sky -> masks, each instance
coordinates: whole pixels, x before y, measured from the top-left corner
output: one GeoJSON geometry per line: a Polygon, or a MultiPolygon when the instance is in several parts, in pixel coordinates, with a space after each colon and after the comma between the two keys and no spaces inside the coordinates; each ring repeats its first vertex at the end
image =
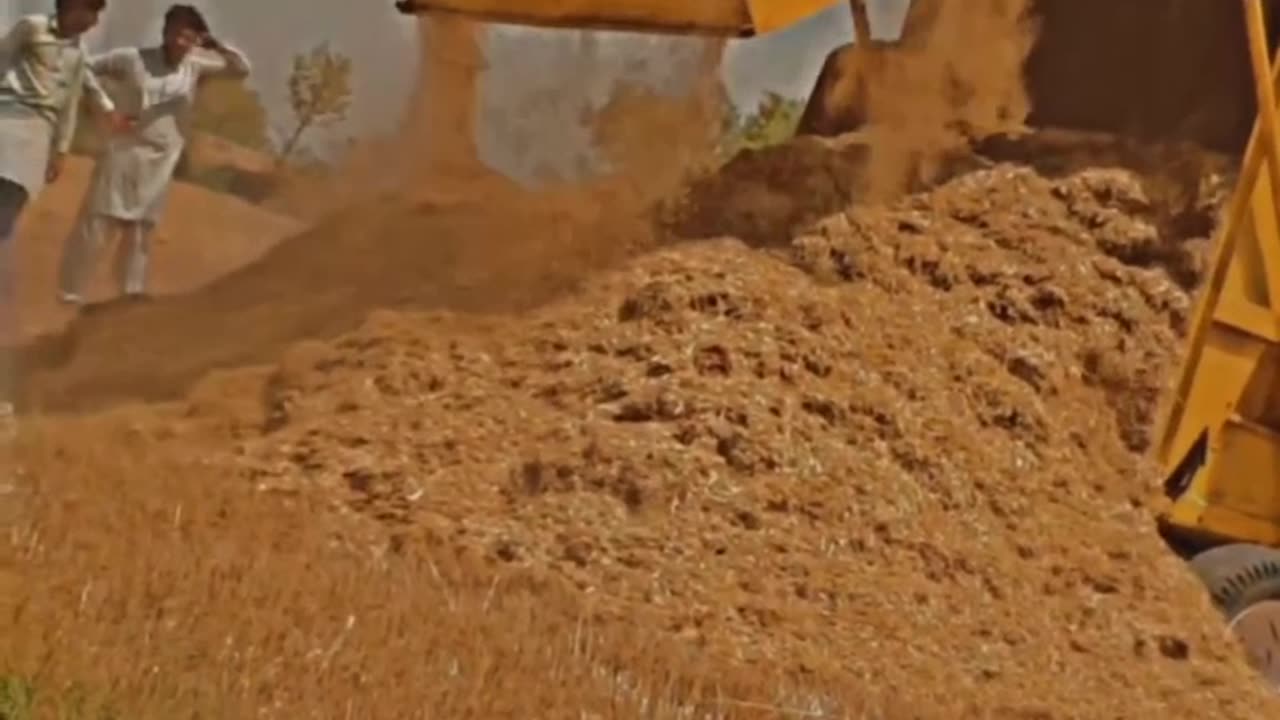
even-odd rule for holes
{"type": "MultiPolygon", "coordinates": [[[[829,51],[853,39],[854,30],[851,15],[843,3],[790,28],[761,37],[731,42],[726,54],[724,80],[733,100],[739,105],[752,106],[765,92],[772,90],[793,97],[807,97],[829,51]]],[[[873,38],[893,38],[899,34],[910,0],[869,0],[868,5],[873,38]]]]}
{"type": "MultiPolygon", "coordinates": [[[[415,80],[418,58],[416,21],[395,11],[390,0],[189,0],[204,10],[218,36],[248,53],[255,69],[250,84],[262,95],[274,127],[282,129],[289,123],[286,83],[292,56],[322,42],[353,58],[356,93],[354,112],[339,132],[350,136],[390,130],[399,119],[415,80]]],[[[604,94],[612,78],[641,58],[648,60],[651,79],[659,84],[680,62],[680,50],[690,44],[685,39],[623,33],[599,34],[609,61],[592,72],[593,94],[565,84],[581,81],[582,32],[495,26],[488,40],[491,76],[483,92],[496,120],[480,131],[494,156],[511,155],[503,146],[520,140],[506,136],[514,125],[502,118],[512,106],[535,114],[548,91],[578,91],[588,103],[589,96],[604,94]]],[[[842,4],[788,29],[757,38],[729,43],[722,76],[731,98],[739,105],[752,106],[768,90],[799,98],[807,95],[827,53],[854,36],[848,8],[842,4]]],[[[91,49],[127,44],[146,44],[158,40],[161,15],[171,0],[109,0],[108,10],[98,28],[85,37],[91,49]]],[[[893,37],[901,25],[909,0],[868,0],[874,36],[893,37]]],[[[24,12],[48,12],[54,0],[0,0],[0,25],[6,25],[24,12]]],[[[536,128],[564,136],[547,144],[559,148],[582,133],[562,123],[539,122],[536,128]]]]}

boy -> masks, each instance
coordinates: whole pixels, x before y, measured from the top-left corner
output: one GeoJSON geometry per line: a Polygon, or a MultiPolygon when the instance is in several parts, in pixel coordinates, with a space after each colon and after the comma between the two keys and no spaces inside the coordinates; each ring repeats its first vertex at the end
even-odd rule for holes
{"type": "Polygon", "coordinates": [[[60,300],[76,306],[82,302],[81,289],[89,275],[97,252],[115,231],[123,234],[119,245],[118,280],[124,296],[135,299],[145,298],[150,238],[162,214],[177,165],[187,146],[196,101],[204,81],[217,77],[245,79],[252,70],[245,54],[213,37],[204,15],[192,5],[174,4],[165,13],[159,44],[136,47],[120,47],[88,59],[92,74],[114,80],[117,105],[133,118],[136,130],[117,132],[106,144],[97,159],[77,221],[65,243],[60,275],[60,300]]]}
{"type": "Polygon", "coordinates": [[[123,122],[87,67],[85,50],[80,36],[95,26],[107,0],[56,0],[54,15],[27,15],[16,22],[0,39],[0,435],[12,426],[13,404],[16,398],[16,361],[18,338],[14,268],[14,229],[25,207],[38,196],[46,183],[58,179],[74,133],[79,101],[86,87],[115,127],[123,122]]]}

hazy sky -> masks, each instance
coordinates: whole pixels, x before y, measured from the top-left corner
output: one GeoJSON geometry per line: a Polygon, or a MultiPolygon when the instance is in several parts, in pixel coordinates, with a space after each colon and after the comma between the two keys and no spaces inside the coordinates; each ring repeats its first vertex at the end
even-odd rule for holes
{"type": "MultiPolygon", "coordinates": [[[[207,14],[217,34],[249,53],[255,70],[251,83],[262,95],[276,127],[288,124],[286,82],[291,56],[323,41],[354,58],[357,104],[344,132],[353,134],[390,128],[399,117],[418,70],[416,21],[395,11],[388,0],[194,0],[207,14]]],[[[807,94],[828,50],[853,38],[848,8],[842,4],[792,28],[760,38],[730,42],[723,73],[728,92],[739,104],[752,104],[769,89],[799,98],[807,94]]],[[[489,36],[491,71],[485,90],[486,104],[537,110],[537,99],[577,81],[581,65],[574,61],[583,33],[498,27],[489,36]],[[574,72],[558,72],[556,67],[574,67],[574,72]]],[[[87,37],[90,47],[155,42],[159,33],[160,16],[171,0],[111,0],[102,24],[87,37]]],[[[602,39],[615,61],[593,73],[593,82],[601,93],[630,58],[648,59],[655,78],[661,75],[668,56],[686,40],[608,32],[602,39]]],[[[875,35],[896,36],[909,0],[869,0],[875,35]]],[[[0,0],[0,22],[6,25],[21,13],[49,11],[54,0],[0,0]]],[[[482,129],[489,145],[515,141],[504,137],[501,121],[482,129]]],[[[576,130],[550,128],[565,135],[553,147],[567,142],[576,130]]]]}
{"type": "MultiPolygon", "coordinates": [[[[726,57],[725,82],[736,102],[751,105],[765,91],[772,90],[796,97],[807,96],[826,56],[830,50],[853,39],[852,19],[845,3],[835,7],[793,27],[758,38],[731,42],[726,57]]],[[[910,0],[869,0],[868,7],[874,38],[896,37],[900,31],[910,0]]]]}

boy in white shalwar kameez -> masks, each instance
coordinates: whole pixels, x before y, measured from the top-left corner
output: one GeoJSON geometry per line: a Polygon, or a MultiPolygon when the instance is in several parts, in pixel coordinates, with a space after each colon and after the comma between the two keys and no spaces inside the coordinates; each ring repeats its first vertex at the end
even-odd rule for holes
{"type": "Polygon", "coordinates": [[[120,92],[116,101],[122,112],[134,118],[133,130],[112,136],[98,159],[78,220],[65,245],[60,273],[61,301],[73,304],[82,303],[82,288],[99,249],[117,227],[122,233],[116,270],[122,293],[135,298],[145,294],[150,238],[162,212],[174,172],[188,141],[193,105],[202,79],[218,76],[242,78],[250,73],[250,64],[242,53],[214,39],[202,14],[190,5],[172,5],[165,15],[162,45],[156,47],[115,49],[90,59],[92,72],[118,81],[120,92]]]}
{"type": "Polygon", "coordinates": [[[13,259],[14,231],[23,210],[38,197],[46,183],[57,180],[74,135],[79,103],[86,87],[96,99],[100,109],[107,112],[118,125],[121,121],[87,67],[81,36],[97,24],[106,0],[56,0],[54,15],[33,14],[22,17],[0,37],[0,427],[0,434],[11,428],[17,381],[16,359],[19,328],[17,313],[13,259]]]}

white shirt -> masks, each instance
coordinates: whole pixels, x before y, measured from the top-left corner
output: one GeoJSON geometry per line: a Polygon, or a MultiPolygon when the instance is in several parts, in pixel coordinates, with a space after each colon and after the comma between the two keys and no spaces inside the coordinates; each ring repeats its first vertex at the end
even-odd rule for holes
{"type": "Polygon", "coordinates": [[[110,50],[89,60],[90,73],[117,81],[118,92],[114,106],[123,113],[137,117],[137,139],[162,143],[168,148],[173,142],[184,143],[189,134],[192,112],[201,80],[212,77],[244,78],[252,71],[249,62],[241,51],[228,47],[222,53],[196,48],[174,67],[166,62],[162,47],[135,48],[129,47],[110,50]]]}
{"type": "Polygon", "coordinates": [[[79,103],[83,90],[87,88],[102,109],[109,111],[113,108],[112,102],[102,91],[87,64],[84,46],[79,38],[69,39],[58,36],[56,18],[45,15],[27,15],[18,20],[0,40],[0,104],[17,104],[30,108],[53,124],[52,146],[59,152],[68,152],[74,135],[79,103]]]}
{"type": "Polygon", "coordinates": [[[112,82],[117,109],[138,119],[133,132],[111,136],[95,166],[86,202],[91,213],[129,221],[157,221],[165,203],[174,171],[190,136],[193,111],[200,81],[213,76],[245,77],[251,70],[243,54],[233,48],[224,48],[221,53],[199,49],[192,50],[179,64],[169,65],[161,47],[115,49],[90,59],[91,71],[112,82]]]}

